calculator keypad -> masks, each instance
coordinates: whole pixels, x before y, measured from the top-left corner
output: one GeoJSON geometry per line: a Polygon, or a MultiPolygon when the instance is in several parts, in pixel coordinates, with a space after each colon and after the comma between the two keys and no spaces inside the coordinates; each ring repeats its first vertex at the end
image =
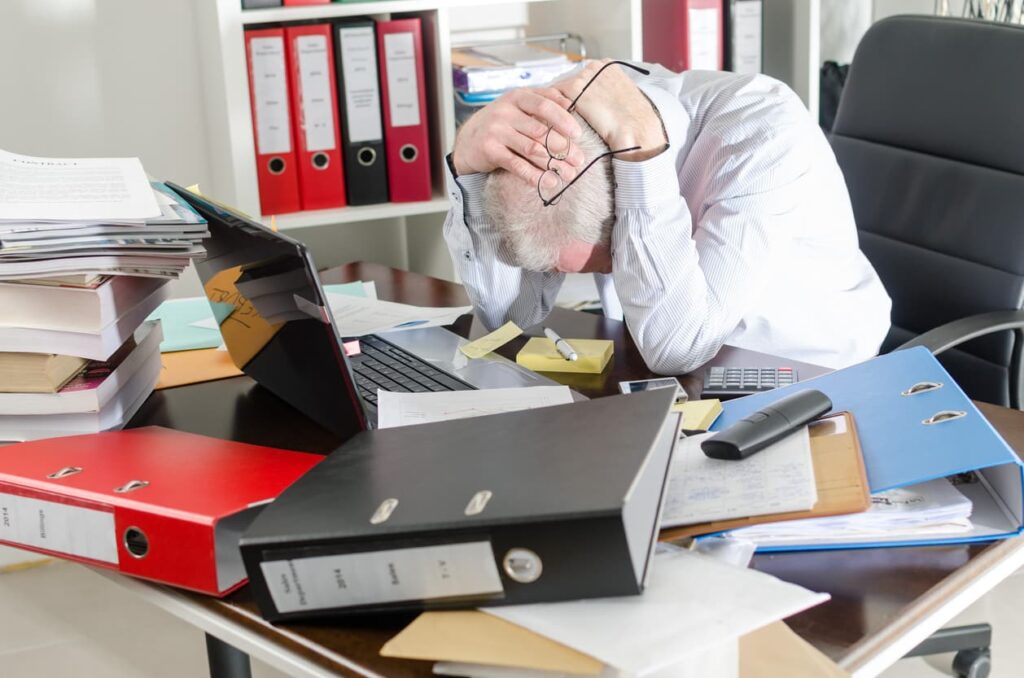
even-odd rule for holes
{"type": "Polygon", "coordinates": [[[712,367],[706,370],[702,396],[710,398],[725,396],[737,396],[766,391],[780,387],[787,386],[797,381],[797,372],[790,367],[766,368],[712,367]]]}

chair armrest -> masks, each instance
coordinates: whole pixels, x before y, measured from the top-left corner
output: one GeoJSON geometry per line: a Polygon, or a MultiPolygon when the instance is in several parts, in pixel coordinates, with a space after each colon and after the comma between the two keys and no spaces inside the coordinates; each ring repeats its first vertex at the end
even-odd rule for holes
{"type": "Polygon", "coordinates": [[[924,346],[936,355],[967,341],[998,331],[1018,329],[1024,328],[1024,309],[1015,311],[998,311],[979,314],[956,320],[928,331],[904,343],[895,350],[920,346],[924,346]]]}

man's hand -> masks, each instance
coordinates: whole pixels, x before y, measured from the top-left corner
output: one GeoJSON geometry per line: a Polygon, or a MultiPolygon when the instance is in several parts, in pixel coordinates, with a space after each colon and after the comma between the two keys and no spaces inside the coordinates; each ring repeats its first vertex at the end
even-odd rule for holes
{"type": "MultiPolygon", "coordinates": [[[[512,172],[535,185],[550,159],[544,147],[544,139],[549,127],[570,138],[576,138],[580,133],[579,124],[567,110],[570,102],[561,92],[553,88],[540,89],[524,88],[509,91],[476,113],[461,127],[454,144],[452,158],[456,172],[461,175],[479,172],[490,172],[498,168],[512,172]]],[[[583,161],[582,153],[575,147],[565,161],[571,167],[578,167],[583,161]]]]}
{"type": "MultiPolygon", "coordinates": [[[[612,150],[639,146],[641,150],[614,156],[620,159],[635,161],[646,160],[661,153],[667,142],[660,117],[651,103],[619,65],[612,65],[605,69],[592,83],[576,104],[576,109],[612,150]]],[[[571,101],[579,95],[583,88],[610,60],[590,62],[583,70],[568,79],[555,83],[554,87],[571,101]]]]}

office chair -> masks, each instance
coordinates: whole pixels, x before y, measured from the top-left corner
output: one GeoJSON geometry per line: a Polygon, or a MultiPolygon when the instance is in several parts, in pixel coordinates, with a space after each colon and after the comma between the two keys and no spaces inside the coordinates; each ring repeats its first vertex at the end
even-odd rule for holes
{"type": "MultiPolygon", "coordinates": [[[[856,51],[840,101],[830,140],[848,185],[862,248],[893,300],[892,325],[881,352],[920,345],[928,346],[972,398],[1020,409],[1022,404],[1024,336],[1024,131],[1024,93],[1018,75],[1024,71],[1024,27],[969,20],[900,15],[879,22],[867,31],[856,51]]],[[[991,626],[983,624],[940,630],[907,656],[958,651],[953,667],[960,675],[980,678],[990,671],[991,626]]]]}
{"type": "Polygon", "coordinates": [[[1024,393],[1024,213],[1024,90],[1018,84],[1024,68],[1024,27],[971,20],[920,16],[897,16],[879,22],[866,32],[855,53],[830,139],[849,188],[862,248],[893,299],[892,326],[881,352],[918,345],[927,346],[973,399],[1021,409],[1024,393]]]}

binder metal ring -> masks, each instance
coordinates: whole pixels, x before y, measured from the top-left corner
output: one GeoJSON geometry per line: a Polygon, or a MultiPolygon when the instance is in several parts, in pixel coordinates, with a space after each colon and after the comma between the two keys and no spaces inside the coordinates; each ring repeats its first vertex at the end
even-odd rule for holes
{"type": "Polygon", "coordinates": [[[286,166],[285,160],[280,157],[273,157],[268,160],[267,164],[268,170],[271,174],[278,175],[282,174],[285,170],[286,166]]]}
{"type": "Polygon", "coordinates": [[[925,382],[919,382],[907,389],[901,392],[901,396],[910,396],[939,389],[943,387],[943,383],[937,382],[923,381],[925,382]]]}
{"type": "Polygon", "coordinates": [[[371,147],[362,147],[357,153],[356,157],[358,164],[364,167],[368,167],[373,165],[376,159],[376,150],[371,147]]]}
{"type": "Polygon", "coordinates": [[[59,479],[82,472],[84,470],[80,467],[69,466],[62,468],[55,472],[48,474],[46,477],[50,479],[59,479]]]}
{"type": "Polygon", "coordinates": [[[418,148],[412,144],[405,144],[400,149],[399,155],[404,162],[410,163],[415,161],[418,156],[418,148]]]}
{"type": "Polygon", "coordinates": [[[325,170],[330,164],[330,158],[328,154],[321,152],[317,152],[311,158],[311,163],[316,170],[325,170]]]}
{"type": "Polygon", "coordinates": [[[932,425],[961,418],[967,415],[966,411],[950,410],[943,410],[926,419],[921,422],[926,425],[932,425]]]}

